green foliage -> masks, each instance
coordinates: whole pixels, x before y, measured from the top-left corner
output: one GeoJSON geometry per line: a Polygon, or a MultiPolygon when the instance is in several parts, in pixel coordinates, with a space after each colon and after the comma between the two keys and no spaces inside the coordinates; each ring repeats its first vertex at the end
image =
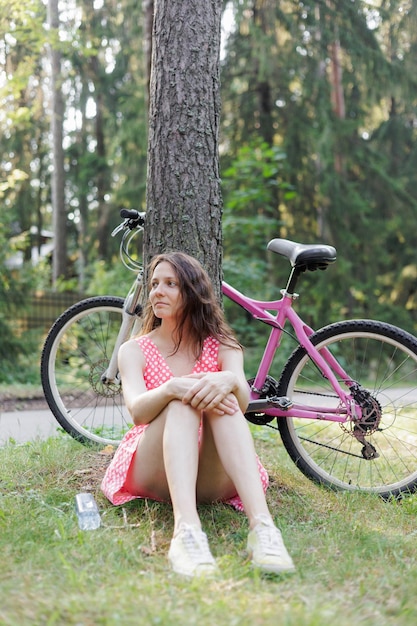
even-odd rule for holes
{"type": "MultiPolygon", "coordinates": [[[[227,4],[236,19],[225,45],[222,63],[221,167],[224,201],[224,270],[226,279],[249,295],[265,298],[274,297],[285,282],[289,268],[285,260],[266,252],[266,243],[275,236],[308,243],[327,242],[337,246],[338,262],[326,271],[304,276],[300,284],[301,298],[297,306],[314,327],[345,317],[376,317],[417,332],[417,299],[414,232],[417,207],[417,127],[416,120],[417,88],[413,62],[417,49],[417,3],[399,0],[369,4],[363,1],[338,3],[289,0],[233,0],[227,4]]],[[[121,207],[144,208],[147,152],[147,77],[145,72],[143,6],[133,0],[103,3],[80,0],[66,8],[59,38],[45,30],[46,4],[40,0],[0,0],[0,70],[7,79],[0,82],[1,113],[0,118],[0,257],[2,286],[0,308],[2,355],[20,351],[20,337],[12,339],[5,309],[6,289],[14,289],[4,265],[4,253],[12,254],[7,242],[17,237],[26,261],[30,255],[30,227],[51,228],[50,126],[45,57],[47,42],[58,44],[63,58],[62,75],[66,106],[65,131],[65,178],[68,221],[69,276],[55,287],[65,289],[81,286],[90,293],[125,293],[132,277],[114,260],[118,243],[108,237],[121,207]]],[[[262,344],[259,330],[240,313],[227,309],[228,315],[251,352],[262,344]]],[[[45,262],[30,279],[44,286],[51,282],[50,266],[45,262]]],[[[23,280],[15,274],[12,283],[23,280]]]]}
{"type": "Polygon", "coordinates": [[[113,263],[108,264],[103,261],[98,261],[92,264],[90,268],[90,277],[87,286],[87,292],[92,295],[112,295],[125,297],[134,279],[134,274],[130,272],[120,263],[119,259],[114,258],[113,263]]]}
{"type": "Polygon", "coordinates": [[[2,103],[2,114],[0,118],[0,143],[2,151],[0,162],[0,177],[3,182],[1,189],[0,220],[5,226],[8,235],[27,231],[32,224],[37,224],[37,216],[46,209],[43,204],[47,199],[44,191],[48,184],[49,178],[45,165],[48,123],[44,115],[42,85],[44,78],[42,60],[44,52],[45,34],[43,27],[46,9],[41,0],[30,0],[23,5],[14,1],[10,2],[0,1],[0,44],[3,74],[8,79],[0,82],[0,96],[2,103]]]}
{"type": "Polygon", "coordinates": [[[17,332],[12,324],[13,314],[16,308],[25,306],[25,297],[31,281],[27,276],[12,272],[5,263],[9,247],[5,235],[5,226],[0,221],[0,272],[0,382],[11,382],[15,379],[22,381],[31,376],[25,369],[25,359],[33,350],[33,344],[29,337],[17,332]]]}
{"type": "Polygon", "coordinates": [[[71,98],[73,107],[80,112],[83,122],[68,135],[68,158],[70,165],[68,179],[71,210],[69,215],[78,229],[77,245],[82,248],[85,265],[99,257],[109,263],[114,252],[110,236],[111,229],[121,207],[143,209],[146,174],[147,129],[146,76],[144,71],[143,44],[142,5],[131,0],[94,7],[88,1],[80,0],[79,6],[82,16],[83,29],[72,33],[74,44],[67,59],[72,69],[73,76],[71,98]],[[96,111],[94,116],[89,115],[88,106],[93,100],[96,111]]]}
{"type": "MultiPolygon", "coordinates": [[[[251,261],[249,269],[259,275],[266,267],[266,260],[262,261],[263,252],[267,243],[277,231],[280,223],[277,203],[279,196],[292,197],[293,192],[282,179],[283,163],[286,157],[281,149],[269,146],[266,142],[256,138],[253,141],[240,147],[231,163],[224,170],[222,176],[224,200],[223,230],[224,236],[224,260],[231,266],[238,267],[244,258],[246,264],[251,261]]],[[[235,272],[234,283],[240,289],[239,273],[235,272]]]]}
{"type": "MultiPolygon", "coordinates": [[[[236,156],[231,165],[223,171],[222,176],[224,183],[224,190],[227,198],[226,207],[231,213],[243,211],[249,214],[261,208],[266,212],[275,210],[276,188],[288,187],[278,180],[278,176],[282,168],[281,162],[287,157],[279,147],[271,147],[265,142],[255,138],[250,144],[241,146],[237,151],[236,156]]],[[[288,199],[292,196],[286,193],[284,197],[288,199]]]]}
{"type": "Polygon", "coordinates": [[[31,292],[32,286],[29,275],[23,278],[18,274],[13,274],[4,268],[0,275],[0,383],[39,383],[39,354],[41,338],[39,332],[28,329],[22,321],[20,314],[27,306],[28,297],[31,292]]]}
{"type": "MultiPolygon", "coordinates": [[[[330,318],[348,315],[383,318],[416,332],[415,285],[404,279],[403,269],[415,261],[414,228],[417,200],[415,181],[416,151],[415,105],[417,101],[417,83],[410,69],[410,60],[417,45],[415,25],[417,9],[413,2],[401,5],[397,2],[370,7],[364,2],[338,4],[288,1],[278,4],[268,0],[264,2],[233,2],[236,26],[228,40],[223,65],[223,167],[239,179],[239,168],[230,169],[227,164],[242,158],[242,172],[249,176],[244,191],[231,200],[225,184],[225,250],[228,257],[228,228],[233,227],[234,252],[242,243],[237,231],[246,229],[246,224],[240,222],[242,205],[253,206],[253,198],[267,198],[272,211],[260,214],[267,220],[272,214],[275,220],[275,235],[307,243],[322,241],[335,245],[338,251],[337,268],[330,268],[325,277],[308,276],[302,285],[308,288],[308,311],[315,323],[321,323],[327,310],[330,318]],[[281,191],[287,184],[292,194],[272,193],[260,169],[250,168],[251,150],[247,154],[249,166],[245,169],[241,150],[243,145],[253,146],[263,142],[286,155],[280,165],[281,191]]],[[[251,210],[255,225],[264,236],[269,226],[265,220],[263,231],[257,221],[259,212],[251,210]]],[[[246,257],[254,248],[250,238],[243,249],[246,257]]],[[[263,246],[259,246],[258,255],[262,256],[263,246]]]]}

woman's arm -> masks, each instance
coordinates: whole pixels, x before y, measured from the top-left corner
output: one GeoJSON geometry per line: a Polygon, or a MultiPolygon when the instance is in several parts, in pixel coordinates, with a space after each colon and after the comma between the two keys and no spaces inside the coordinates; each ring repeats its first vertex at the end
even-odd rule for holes
{"type": "Polygon", "coordinates": [[[151,390],[147,390],[143,376],[146,362],[145,357],[140,347],[135,340],[129,340],[121,346],[118,356],[118,364],[121,377],[125,402],[135,424],[146,424],[152,421],[165,407],[170,401],[176,398],[174,386],[171,381],[167,381],[157,388],[151,390]]]}
{"type": "Polygon", "coordinates": [[[219,351],[219,364],[222,371],[233,373],[236,379],[235,386],[233,392],[243,413],[248,407],[250,396],[250,392],[244,369],[244,364],[243,351],[239,348],[233,348],[221,345],[219,351]]]}
{"type": "Polygon", "coordinates": [[[143,376],[146,361],[142,351],[135,340],[130,340],[121,346],[118,357],[118,362],[123,388],[125,402],[135,424],[147,424],[160,414],[163,409],[174,399],[180,400],[198,410],[217,410],[219,414],[234,413],[239,405],[242,411],[246,410],[249,400],[249,390],[243,370],[243,356],[241,350],[221,346],[219,350],[219,365],[223,371],[172,378],[155,389],[147,390],[143,376]]]}
{"type": "Polygon", "coordinates": [[[239,408],[245,412],[249,402],[249,387],[246,381],[243,365],[243,354],[240,348],[233,348],[221,345],[219,349],[218,362],[221,371],[196,374],[185,377],[190,380],[197,379],[194,385],[183,395],[183,402],[189,404],[199,410],[206,410],[219,409],[219,413],[233,413],[239,408]]]}

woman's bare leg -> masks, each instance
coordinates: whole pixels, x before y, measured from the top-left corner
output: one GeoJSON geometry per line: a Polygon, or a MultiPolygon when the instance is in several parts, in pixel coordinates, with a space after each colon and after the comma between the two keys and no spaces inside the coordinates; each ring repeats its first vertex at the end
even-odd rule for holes
{"type": "Polygon", "coordinates": [[[187,405],[174,401],[149,425],[140,441],[126,481],[126,487],[130,493],[159,500],[172,501],[176,529],[182,521],[191,524],[200,525],[195,501],[206,502],[226,499],[238,493],[242,501],[251,526],[255,525],[257,516],[270,516],[260,478],[252,436],[244,416],[239,411],[233,415],[219,416],[215,414],[204,415],[203,422],[202,446],[198,449],[199,414],[187,405]]]}
{"type": "MultiPolygon", "coordinates": [[[[247,423],[242,413],[239,411],[232,415],[219,416],[213,413],[205,416],[210,428],[217,455],[225,471],[234,487],[234,491],[238,493],[242,501],[251,529],[257,524],[260,518],[270,518],[270,515],[260,477],[253,440],[247,423]]],[[[199,476],[199,487],[202,494],[208,489],[212,481],[211,464],[213,460],[213,454],[211,450],[207,456],[203,447],[201,452],[199,476]]]]}
{"type": "Polygon", "coordinates": [[[177,573],[188,576],[213,574],[216,570],[215,561],[210,551],[207,538],[202,530],[196,503],[196,487],[199,458],[199,443],[200,413],[178,401],[172,401],[148,427],[140,441],[125,485],[128,490],[137,495],[171,500],[174,516],[174,533],[168,554],[172,569],[177,573]]]}
{"type": "Polygon", "coordinates": [[[163,434],[165,426],[165,415],[163,411],[158,417],[151,422],[141,437],[127,475],[124,487],[127,491],[133,495],[163,501],[169,501],[170,497],[163,458],[163,434]]]}
{"type": "MultiPolygon", "coordinates": [[[[225,469],[232,480],[240,497],[249,520],[250,529],[247,542],[247,551],[254,566],[265,572],[277,574],[292,572],[296,569],[284,545],[280,531],[275,526],[268,508],[259,473],[253,441],[248,425],[242,413],[238,411],[233,415],[217,416],[213,414],[205,417],[211,431],[218,455],[225,469]]],[[[203,449],[200,464],[200,484],[204,485],[210,478],[209,468],[204,467],[206,458],[203,449]]]]}
{"type": "Polygon", "coordinates": [[[159,500],[171,501],[174,515],[174,534],[182,522],[201,527],[196,506],[196,487],[199,458],[198,440],[200,421],[200,414],[189,406],[173,400],[156,419],[151,422],[140,440],[126,480],[125,487],[130,493],[159,500]]]}
{"type": "Polygon", "coordinates": [[[182,523],[190,524],[201,528],[200,520],[197,512],[196,491],[199,457],[199,449],[198,442],[200,422],[200,414],[188,405],[184,405],[179,401],[173,401],[167,406],[165,426],[163,437],[163,455],[165,469],[174,516],[174,536],[182,523]]]}
{"type": "Polygon", "coordinates": [[[251,529],[248,538],[248,551],[254,565],[268,572],[278,573],[294,570],[294,565],[284,546],[280,533],[273,524],[267,505],[259,474],[252,437],[244,417],[239,411],[232,416],[205,415],[203,421],[202,444],[198,445],[200,415],[190,407],[174,401],[152,422],[141,439],[126,482],[126,487],[134,494],[164,500],[171,499],[174,515],[174,534],[168,556],[174,571],[187,575],[214,572],[215,563],[208,546],[206,535],[202,532],[195,502],[222,500],[239,493],[248,516],[251,529]],[[190,541],[194,546],[189,553],[190,541]]]}

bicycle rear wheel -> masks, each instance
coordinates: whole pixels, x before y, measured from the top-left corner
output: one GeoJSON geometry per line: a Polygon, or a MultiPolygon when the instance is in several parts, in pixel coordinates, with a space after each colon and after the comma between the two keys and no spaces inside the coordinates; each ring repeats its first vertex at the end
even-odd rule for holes
{"type": "Polygon", "coordinates": [[[109,384],[103,383],[101,378],[108,365],[122,321],[123,298],[104,296],[89,298],[78,303],[69,308],[60,316],[50,330],[45,342],[41,357],[41,378],[45,397],[52,412],[59,423],[72,437],[85,444],[111,444],[118,445],[123,435],[131,426],[131,419],[124,404],[120,381],[109,384]]]}
{"type": "MultiPolygon", "coordinates": [[[[385,498],[415,491],[417,487],[417,341],[415,337],[392,325],[369,320],[351,320],[330,325],[316,332],[311,339],[318,348],[328,348],[352,379],[358,382],[365,390],[365,400],[370,417],[360,428],[352,422],[341,423],[287,417],[278,419],[278,426],[284,446],[299,469],[309,478],[330,488],[374,492],[385,498]]],[[[340,402],[329,383],[310,359],[303,348],[299,347],[292,355],[285,366],[279,384],[279,395],[287,395],[295,402],[313,407],[327,406],[337,410],[340,402]]]]}

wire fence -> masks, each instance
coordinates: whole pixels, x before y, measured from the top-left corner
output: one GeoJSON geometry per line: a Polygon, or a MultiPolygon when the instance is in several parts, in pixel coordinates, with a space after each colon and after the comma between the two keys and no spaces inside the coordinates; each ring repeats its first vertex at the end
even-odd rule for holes
{"type": "Polygon", "coordinates": [[[85,294],[70,292],[57,293],[53,292],[34,292],[25,297],[14,298],[8,301],[4,313],[4,317],[13,334],[20,336],[27,331],[34,331],[38,330],[42,335],[47,332],[59,315],[73,304],[85,298],[85,294]]]}

